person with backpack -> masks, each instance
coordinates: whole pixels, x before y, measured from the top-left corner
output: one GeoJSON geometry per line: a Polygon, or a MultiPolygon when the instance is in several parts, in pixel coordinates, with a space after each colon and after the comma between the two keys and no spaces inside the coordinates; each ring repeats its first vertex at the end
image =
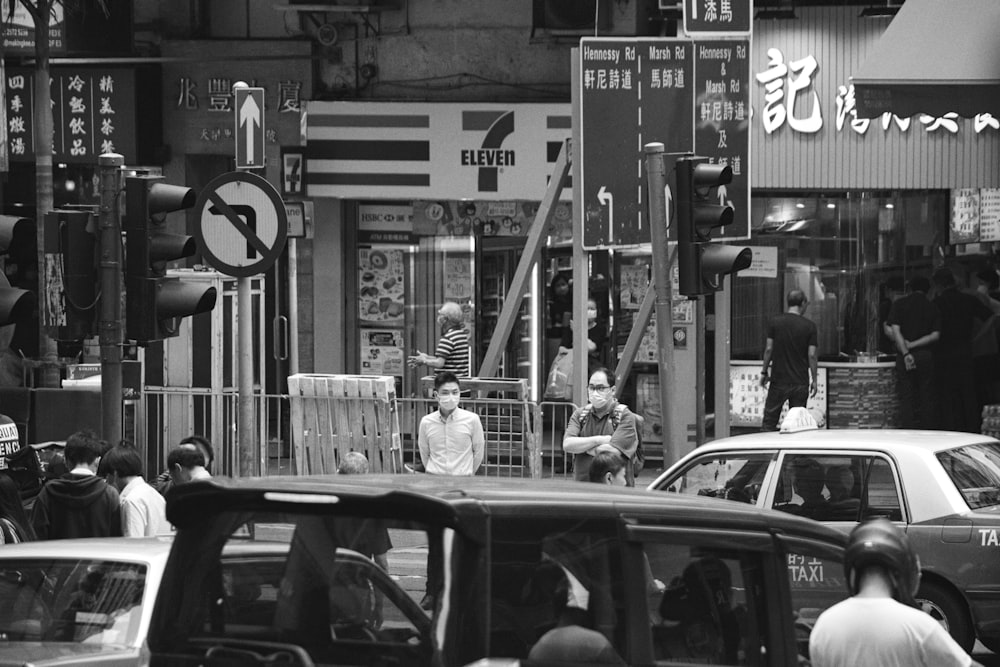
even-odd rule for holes
{"type": "Polygon", "coordinates": [[[637,416],[615,398],[615,377],[607,368],[600,368],[590,376],[588,384],[588,404],[574,411],[565,430],[563,441],[563,451],[573,455],[574,477],[577,481],[589,482],[589,470],[595,455],[602,451],[619,452],[630,464],[625,467],[628,486],[635,486],[635,463],[641,461],[639,428],[637,416]]]}

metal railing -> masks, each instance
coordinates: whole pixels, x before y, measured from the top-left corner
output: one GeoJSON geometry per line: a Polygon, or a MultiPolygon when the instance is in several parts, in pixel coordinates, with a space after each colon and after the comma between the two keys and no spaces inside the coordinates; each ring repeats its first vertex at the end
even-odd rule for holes
{"type": "MultiPolygon", "coordinates": [[[[146,456],[147,474],[154,477],[164,467],[167,454],[182,438],[192,434],[204,435],[212,442],[215,450],[214,474],[235,476],[239,468],[238,437],[239,406],[237,393],[183,388],[147,388],[137,406],[134,430],[130,435],[146,456]]],[[[575,405],[567,402],[526,402],[524,411],[512,410],[510,401],[481,398],[463,398],[462,406],[481,415],[487,442],[485,466],[481,474],[499,477],[530,477],[564,479],[571,476],[571,459],[562,452],[562,435],[575,405]],[[531,429],[525,429],[524,419],[530,420],[531,429]]],[[[256,442],[262,443],[257,459],[258,472],[264,476],[294,475],[296,470],[290,430],[290,396],[257,394],[254,398],[254,429],[256,442]]],[[[417,435],[421,418],[437,408],[436,400],[428,398],[397,398],[401,436],[403,461],[410,463],[419,461],[417,435]]]]}

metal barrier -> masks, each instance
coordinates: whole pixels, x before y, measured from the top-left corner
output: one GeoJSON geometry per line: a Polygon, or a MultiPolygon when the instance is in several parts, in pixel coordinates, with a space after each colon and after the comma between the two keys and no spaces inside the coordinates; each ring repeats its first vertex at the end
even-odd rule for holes
{"type": "MultiPolygon", "coordinates": [[[[503,399],[472,397],[462,399],[462,406],[481,415],[487,440],[487,456],[482,474],[499,477],[526,477],[564,479],[572,477],[572,460],[562,452],[563,432],[576,405],[568,402],[517,402],[524,410],[511,410],[511,401],[503,399]],[[530,425],[530,438],[524,435],[525,424],[530,425]]],[[[239,414],[238,395],[234,392],[214,392],[185,388],[147,388],[143,393],[134,434],[135,442],[146,455],[147,476],[155,476],[163,469],[168,452],[183,438],[194,433],[205,435],[213,444],[216,453],[213,474],[235,476],[239,467],[237,422],[239,414]]],[[[289,395],[258,395],[254,397],[255,430],[259,442],[267,443],[261,449],[258,463],[261,476],[296,475],[295,451],[292,447],[290,401],[289,395]]],[[[420,419],[437,408],[436,400],[428,398],[397,398],[403,460],[411,463],[419,460],[417,437],[420,419]]]]}

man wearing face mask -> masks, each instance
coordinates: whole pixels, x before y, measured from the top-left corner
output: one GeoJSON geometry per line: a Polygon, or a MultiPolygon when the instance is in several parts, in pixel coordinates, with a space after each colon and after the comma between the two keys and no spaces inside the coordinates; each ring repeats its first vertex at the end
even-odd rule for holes
{"type": "MultiPolygon", "coordinates": [[[[484,461],[485,443],[484,433],[480,417],[475,413],[458,407],[461,391],[459,381],[454,373],[446,371],[437,374],[434,381],[434,393],[440,409],[423,417],[418,428],[418,448],[425,473],[437,475],[473,476],[484,461]]],[[[438,541],[432,537],[429,544],[426,593],[420,603],[422,608],[429,611],[433,608],[442,586],[441,569],[443,562],[438,541]]]]}
{"type": "MultiPolygon", "coordinates": [[[[563,448],[566,453],[573,455],[575,480],[589,482],[589,471],[595,455],[602,451],[617,452],[631,463],[638,447],[637,423],[635,415],[625,406],[617,401],[614,390],[615,379],[613,374],[605,368],[597,369],[590,377],[588,384],[588,404],[574,411],[564,433],[563,448]]],[[[634,486],[634,479],[631,465],[626,465],[628,486],[634,486]]]]}
{"type": "Polygon", "coordinates": [[[459,377],[470,377],[470,361],[469,344],[470,332],[465,328],[463,311],[459,304],[446,301],[438,312],[437,321],[442,328],[442,334],[433,355],[418,351],[408,358],[408,365],[413,368],[424,365],[436,372],[448,371],[459,377]]]}

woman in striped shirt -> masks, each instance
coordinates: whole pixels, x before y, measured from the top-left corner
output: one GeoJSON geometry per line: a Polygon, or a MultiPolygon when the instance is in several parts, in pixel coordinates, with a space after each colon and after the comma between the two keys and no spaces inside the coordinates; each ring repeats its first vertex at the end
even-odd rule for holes
{"type": "Polygon", "coordinates": [[[464,325],[464,318],[461,306],[453,302],[445,302],[438,312],[437,321],[442,328],[442,334],[433,355],[417,351],[415,355],[409,357],[408,362],[410,368],[425,365],[437,372],[448,371],[459,377],[470,377],[470,353],[469,342],[470,334],[464,325]]]}

